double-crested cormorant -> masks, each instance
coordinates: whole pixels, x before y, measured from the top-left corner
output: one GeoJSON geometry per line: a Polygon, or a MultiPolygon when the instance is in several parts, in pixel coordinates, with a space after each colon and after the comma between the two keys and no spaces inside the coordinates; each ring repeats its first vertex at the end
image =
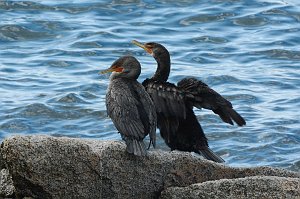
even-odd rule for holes
{"type": "Polygon", "coordinates": [[[137,80],[141,72],[141,66],[137,59],[131,56],[124,56],[115,61],[108,69],[101,71],[102,75],[104,73],[111,72],[110,81],[106,96],[106,104],[107,112],[117,129],[120,133],[127,146],[126,150],[130,153],[140,156],[145,156],[147,148],[142,140],[149,134],[151,142],[155,148],[156,136],[156,126],[157,118],[153,102],[144,88],[137,80]]]}
{"type": "Polygon", "coordinates": [[[154,57],[157,62],[157,69],[154,75],[149,79],[147,79],[142,83],[151,97],[155,105],[158,119],[157,125],[160,130],[160,133],[166,144],[173,150],[177,149],[177,150],[193,152],[200,154],[206,158],[218,162],[224,162],[224,160],[212,151],[208,145],[207,139],[193,111],[193,107],[209,109],[220,116],[223,121],[232,125],[234,120],[240,127],[246,124],[245,120],[233,109],[231,103],[203,82],[194,78],[185,78],[178,82],[177,86],[171,83],[167,82],[169,76],[171,63],[170,62],[170,56],[168,50],[161,44],[153,42],[143,44],[134,40],[133,43],[143,49],[154,57]]]}

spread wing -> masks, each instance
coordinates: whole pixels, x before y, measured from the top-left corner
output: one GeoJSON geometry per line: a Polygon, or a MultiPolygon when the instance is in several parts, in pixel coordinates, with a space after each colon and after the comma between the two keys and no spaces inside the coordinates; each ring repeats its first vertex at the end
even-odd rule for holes
{"type": "Polygon", "coordinates": [[[231,103],[207,85],[199,80],[192,78],[184,78],[177,84],[179,89],[184,91],[187,102],[192,106],[199,108],[211,109],[214,113],[218,114],[223,121],[232,125],[234,120],[239,126],[245,125],[246,123],[244,119],[234,110],[231,103]]]}
{"type": "Polygon", "coordinates": [[[133,138],[137,140],[141,140],[148,134],[147,129],[150,125],[146,126],[146,121],[150,121],[149,120],[147,113],[143,104],[140,100],[140,96],[132,89],[130,85],[123,81],[116,79],[113,84],[111,84],[108,90],[106,97],[106,101],[107,111],[118,131],[123,135],[133,138]]]}

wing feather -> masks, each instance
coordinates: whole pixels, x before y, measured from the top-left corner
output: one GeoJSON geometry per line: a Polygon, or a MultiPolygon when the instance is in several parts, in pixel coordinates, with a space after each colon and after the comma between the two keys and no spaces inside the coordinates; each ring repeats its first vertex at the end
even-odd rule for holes
{"type": "Polygon", "coordinates": [[[183,90],[186,94],[186,99],[189,104],[198,108],[203,108],[211,110],[215,113],[219,115],[221,119],[225,122],[233,125],[233,120],[240,126],[247,124],[244,119],[233,109],[232,104],[218,93],[212,89],[206,84],[201,81],[194,78],[184,78],[177,84],[179,88],[183,90]]]}
{"type": "Polygon", "coordinates": [[[140,104],[138,106],[140,114],[143,115],[142,121],[144,125],[146,128],[146,130],[149,134],[150,140],[155,148],[156,142],[156,135],[157,117],[155,107],[155,106],[151,98],[144,88],[141,84],[136,84],[134,85],[135,89],[134,90],[138,91],[137,95],[138,95],[140,100],[140,104]]]}
{"type": "Polygon", "coordinates": [[[155,81],[150,79],[146,79],[143,83],[143,85],[145,88],[147,92],[151,97],[154,103],[156,108],[156,112],[161,114],[166,117],[168,117],[185,118],[186,114],[184,97],[184,93],[179,89],[178,90],[177,86],[171,83],[159,81],[155,81]]]}
{"type": "Polygon", "coordinates": [[[110,84],[106,97],[106,105],[108,114],[111,118],[118,131],[124,135],[135,139],[140,140],[144,138],[147,134],[143,123],[141,120],[141,116],[138,107],[140,103],[137,98],[132,92],[128,83],[127,85],[126,82],[118,80],[120,79],[115,79],[113,83],[110,84]]]}

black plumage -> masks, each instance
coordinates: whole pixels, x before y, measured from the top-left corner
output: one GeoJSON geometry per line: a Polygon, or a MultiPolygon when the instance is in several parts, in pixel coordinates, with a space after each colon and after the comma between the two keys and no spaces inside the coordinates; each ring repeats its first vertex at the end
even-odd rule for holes
{"type": "Polygon", "coordinates": [[[141,72],[141,67],[139,62],[132,56],[124,56],[115,61],[110,68],[100,73],[113,72],[110,78],[110,82],[106,96],[106,104],[107,112],[123,139],[126,143],[128,152],[140,156],[145,156],[147,147],[145,145],[143,140],[149,133],[151,143],[155,146],[156,133],[156,123],[157,119],[154,105],[149,95],[141,84],[137,80],[141,72]]]}
{"type": "Polygon", "coordinates": [[[171,63],[169,52],[163,45],[153,42],[143,44],[137,41],[133,41],[134,44],[144,49],[156,59],[157,63],[157,69],[153,77],[145,80],[142,84],[151,97],[155,105],[158,119],[157,125],[160,130],[160,133],[166,144],[173,150],[175,149],[184,151],[195,152],[202,155],[206,158],[218,162],[224,162],[224,160],[216,154],[209,148],[207,139],[193,111],[193,107],[209,109],[220,116],[223,121],[232,125],[234,120],[240,127],[246,124],[245,120],[233,109],[231,103],[203,82],[194,78],[185,78],[178,82],[177,86],[174,84],[167,82],[169,76],[171,63]]]}

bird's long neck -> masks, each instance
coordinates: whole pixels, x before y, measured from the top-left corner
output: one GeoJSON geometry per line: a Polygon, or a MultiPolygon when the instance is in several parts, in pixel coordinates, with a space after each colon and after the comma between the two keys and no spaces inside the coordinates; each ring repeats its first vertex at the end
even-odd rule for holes
{"type": "Polygon", "coordinates": [[[161,54],[161,56],[155,56],[154,58],[156,59],[157,63],[157,69],[155,73],[152,78],[154,80],[167,81],[168,78],[170,73],[170,68],[171,64],[170,60],[170,56],[168,52],[164,52],[166,53],[161,54]]]}

